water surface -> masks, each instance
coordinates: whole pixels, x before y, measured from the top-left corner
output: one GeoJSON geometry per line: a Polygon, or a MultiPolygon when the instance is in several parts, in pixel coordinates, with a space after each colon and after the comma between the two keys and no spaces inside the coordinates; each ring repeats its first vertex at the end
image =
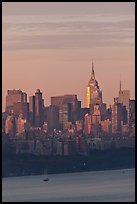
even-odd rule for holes
{"type": "Polygon", "coordinates": [[[52,174],[48,175],[50,180],[46,182],[43,181],[44,175],[33,176],[11,177],[2,179],[2,201],[5,202],[52,202],[50,201],[57,202],[63,202],[67,201],[74,202],[78,201],[79,202],[95,202],[99,201],[106,202],[116,201],[131,202],[135,201],[135,169],[123,169],[121,170],[98,171],[92,172],[71,173],[61,174],[52,174]]]}

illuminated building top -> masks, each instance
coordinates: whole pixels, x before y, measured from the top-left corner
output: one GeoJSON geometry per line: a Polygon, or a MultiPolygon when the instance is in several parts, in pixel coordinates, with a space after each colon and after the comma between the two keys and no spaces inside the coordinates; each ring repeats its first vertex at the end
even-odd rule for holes
{"type": "Polygon", "coordinates": [[[99,88],[98,82],[95,78],[95,75],[93,63],[92,61],[92,66],[91,77],[88,84],[87,89],[87,95],[86,93],[87,101],[87,108],[91,107],[90,106],[98,104],[99,106],[102,102],[102,92],[99,88]]]}

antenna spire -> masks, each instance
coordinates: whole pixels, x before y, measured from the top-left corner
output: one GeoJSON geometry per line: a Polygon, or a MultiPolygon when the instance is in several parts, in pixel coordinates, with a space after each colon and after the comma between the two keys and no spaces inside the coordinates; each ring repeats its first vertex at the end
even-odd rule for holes
{"type": "Polygon", "coordinates": [[[120,81],[120,92],[121,90],[121,79],[120,81]]]}
{"type": "Polygon", "coordinates": [[[95,79],[95,75],[94,68],[93,60],[92,58],[92,62],[91,65],[92,63],[91,72],[91,78],[94,79],[95,79]]]}

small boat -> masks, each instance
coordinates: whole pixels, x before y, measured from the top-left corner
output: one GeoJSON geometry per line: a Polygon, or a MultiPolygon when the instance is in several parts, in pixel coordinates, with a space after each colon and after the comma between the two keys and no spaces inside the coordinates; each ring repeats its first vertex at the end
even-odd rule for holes
{"type": "Polygon", "coordinates": [[[42,180],[44,181],[49,181],[49,178],[45,178],[45,179],[42,180]]]}
{"type": "Polygon", "coordinates": [[[44,170],[44,175],[46,175],[46,178],[42,180],[45,181],[49,181],[49,178],[47,176],[47,170],[48,169],[44,170]]]}

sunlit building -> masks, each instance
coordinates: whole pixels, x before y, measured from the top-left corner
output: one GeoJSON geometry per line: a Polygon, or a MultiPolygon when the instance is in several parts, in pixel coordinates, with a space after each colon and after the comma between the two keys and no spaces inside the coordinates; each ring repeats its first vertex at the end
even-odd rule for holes
{"type": "Polygon", "coordinates": [[[126,125],[122,125],[121,128],[121,133],[124,134],[129,133],[129,124],[124,124],[126,125]]]}
{"type": "Polygon", "coordinates": [[[95,77],[94,67],[93,66],[93,61],[92,64],[92,68],[91,77],[88,84],[86,94],[86,98],[87,108],[91,108],[93,111],[93,108],[92,107],[97,104],[100,105],[102,102],[102,92],[99,87],[98,82],[95,77]]]}
{"type": "Polygon", "coordinates": [[[99,105],[94,105],[94,111],[92,115],[92,124],[100,124],[101,120],[101,114],[99,109],[99,105]]]}
{"type": "Polygon", "coordinates": [[[101,121],[101,128],[103,132],[107,133],[111,133],[111,121],[109,119],[105,119],[107,120],[101,121]]]}
{"type": "Polygon", "coordinates": [[[9,113],[13,112],[13,107],[14,103],[19,103],[17,102],[23,103],[27,103],[27,95],[26,93],[21,91],[20,89],[18,90],[12,89],[14,90],[9,90],[7,91],[6,102],[6,112],[9,113]]]}
{"type": "Polygon", "coordinates": [[[126,105],[127,113],[127,117],[129,123],[129,105],[130,95],[130,91],[128,90],[122,90],[121,87],[121,80],[120,82],[120,88],[119,93],[118,102],[124,105],[125,107],[126,105]]]}
{"type": "Polygon", "coordinates": [[[91,115],[87,113],[84,118],[84,133],[86,134],[90,134],[91,130],[91,115]]]}
{"type": "Polygon", "coordinates": [[[20,135],[21,134],[25,132],[25,129],[26,125],[25,127],[26,121],[27,120],[23,118],[23,114],[20,114],[17,121],[17,131],[20,135]]]}
{"type": "Polygon", "coordinates": [[[118,103],[118,98],[114,98],[114,104],[112,106],[112,133],[121,133],[121,108],[122,110],[121,106],[122,107],[121,103],[118,103]]]}
{"type": "Polygon", "coordinates": [[[71,109],[72,107],[70,103],[65,104],[65,103],[59,106],[59,120],[60,128],[63,129],[64,125],[65,124],[69,122],[71,122],[71,113],[72,113],[71,109]]]}
{"type": "Polygon", "coordinates": [[[16,119],[14,115],[9,115],[8,117],[7,115],[5,126],[5,133],[8,134],[10,135],[8,136],[14,137],[16,133],[16,119]]]}
{"type": "Polygon", "coordinates": [[[18,103],[14,103],[13,108],[14,115],[15,115],[17,119],[21,113],[22,114],[24,118],[25,118],[28,123],[29,119],[29,103],[23,102],[16,102],[18,103]]]}
{"type": "Polygon", "coordinates": [[[83,120],[78,120],[80,121],[76,121],[76,131],[79,131],[83,129],[83,120]]]}
{"type": "Polygon", "coordinates": [[[51,97],[51,105],[54,106],[58,106],[59,108],[59,121],[62,127],[63,127],[63,124],[69,122],[69,121],[74,122],[78,120],[79,120],[81,113],[81,101],[78,101],[77,96],[77,95],[72,94],[70,95],[59,96],[51,97]]]}

